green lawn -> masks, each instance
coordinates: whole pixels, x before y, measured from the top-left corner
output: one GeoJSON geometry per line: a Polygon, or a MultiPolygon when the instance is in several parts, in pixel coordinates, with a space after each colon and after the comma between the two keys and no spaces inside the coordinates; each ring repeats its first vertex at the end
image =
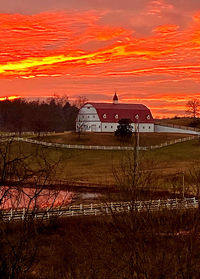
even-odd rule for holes
{"type": "MultiPolygon", "coordinates": [[[[122,160],[127,158],[130,152],[126,151],[115,151],[93,150],[64,149],[54,148],[45,148],[40,147],[48,156],[52,161],[60,159],[62,167],[57,178],[71,180],[75,180],[95,182],[101,182],[114,181],[113,174],[113,169],[119,168],[122,160]]],[[[195,161],[200,161],[200,143],[196,140],[180,143],[154,150],[139,152],[140,162],[145,161],[145,169],[158,169],[164,170],[165,173],[173,173],[180,170],[186,169],[195,161]]],[[[34,145],[23,143],[23,151],[27,153],[35,152],[38,147],[34,145]]]]}
{"type": "Polygon", "coordinates": [[[150,151],[147,153],[152,155],[149,156],[153,156],[156,159],[160,161],[164,161],[170,164],[172,164],[175,162],[191,162],[196,160],[200,160],[200,142],[196,139],[197,140],[193,140],[175,144],[170,146],[150,151]]]}

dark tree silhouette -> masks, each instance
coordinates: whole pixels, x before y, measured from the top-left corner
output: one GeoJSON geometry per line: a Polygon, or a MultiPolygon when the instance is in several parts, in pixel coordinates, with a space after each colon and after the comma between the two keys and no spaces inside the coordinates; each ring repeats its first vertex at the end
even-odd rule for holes
{"type": "Polygon", "coordinates": [[[28,102],[24,99],[19,99],[12,101],[7,100],[0,103],[0,123],[2,131],[19,132],[19,134],[24,131],[34,131],[40,135],[41,132],[54,131],[58,132],[62,131],[71,130],[75,130],[75,120],[78,112],[78,108],[74,105],[70,104],[67,97],[60,97],[56,96],[51,98],[46,101],[41,102],[37,101],[28,102]]]}
{"type": "Polygon", "coordinates": [[[122,137],[120,138],[126,139],[124,138],[129,138],[131,137],[133,132],[132,131],[131,120],[129,119],[120,119],[118,123],[120,124],[117,126],[117,130],[115,132],[115,136],[122,137]]]}
{"type": "Polygon", "coordinates": [[[191,99],[193,100],[189,100],[186,105],[186,113],[190,115],[195,119],[199,116],[200,110],[200,101],[197,99],[191,99]]]}

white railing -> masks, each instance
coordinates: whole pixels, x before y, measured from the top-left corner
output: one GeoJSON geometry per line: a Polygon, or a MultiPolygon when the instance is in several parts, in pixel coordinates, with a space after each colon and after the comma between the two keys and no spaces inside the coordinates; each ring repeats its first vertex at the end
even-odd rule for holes
{"type": "MultiPolygon", "coordinates": [[[[129,146],[97,146],[89,145],[91,146],[83,145],[77,145],[65,144],[55,143],[40,141],[32,139],[19,137],[14,137],[12,138],[2,138],[0,141],[0,142],[11,141],[20,141],[29,143],[34,144],[50,147],[57,148],[76,149],[95,150],[134,150],[135,147],[129,146]]],[[[199,136],[194,135],[196,136],[191,136],[174,140],[173,141],[165,142],[161,144],[157,145],[143,147],[141,146],[136,148],[139,150],[148,150],[157,149],[163,147],[164,147],[178,143],[187,141],[195,139],[199,137],[199,136]]]]}
{"type": "Polygon", "coordinates": [[[118,213],[127,213],[131,211],[146,211],[155,212],[161,210],[177,210],[190,209],[194,209],[199,207],[199,200],[194,197],[192,198],[177,199],[157,200],[142,201],[128,202],[116,202],[89,204],[83,204],[75,205],[67,207],[54,208],[50,209],[41,209],[30,211],[32,210],[27,211],[26,209],[16,210],[0,210],[0,217],[4,221],[19,220],[23,220],[27,218],[40,219],[49,219],[55,217],[63,217],[86,216],[109,215],[118,213]]]}
{"type": "Polygon", "coordinates": [[[55,131],[49,132],[40,132],[40,133],[32,131],[27,131],[25,132],[0,132],[0,137],[12,137],[21,136],[19,137],[24,136],[38,136],[39,133],[41,137],[42,136],[52,135],[50,134],[54,135],[55,133],[55,131]]]}

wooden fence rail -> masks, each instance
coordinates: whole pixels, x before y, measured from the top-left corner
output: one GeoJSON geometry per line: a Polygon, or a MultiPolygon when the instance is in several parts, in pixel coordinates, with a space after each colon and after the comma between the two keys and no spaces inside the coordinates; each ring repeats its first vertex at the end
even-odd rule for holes
{"type": "Polygon", "coordinates": [[[38,136],[39,133],[40,135],[41,136],[55,135],[56,132],[55,131],[49,132],[40,132],[40,133],[32,131],[27,131],[25,132],[0,132],[0,137],[12,137],[21,136],[19,137],[24,136],[38,136]]]}
{"type": "Polygon", "coordinates": [[[107,215],[119,213],[127,213],[133,210],[136,211],[148,211],[155,212],[161,210],[173,210],[177,209],[181,210],[186,209],[194,209],[199,207],[199,200],[194,197],[192,198],[179,199],[155,200],[144,201],[128,202],[118,202],[82,204],[65,207],[47,209],[40,209],[28,210],[24,209],[16,210],[6,210],[0,209],[0,217],[3,221],[22,220],[29,218],[38,219],[49,219],[55,217],[65,217],[84,216],[88,216],[107,215]]]}
{"type": "MultiPolygon", "coordinates": [[[[8,138],[2,138],[0,141],[1,142],[9,141],[25,142],[33,144],[41,145],[43,146],[56,148],[75,149],[96,150],[122,150],[134,150],[134,147],[130,146],[95,146],[79,145],[63,144],[57,143],[53,143],[35,140],[33,139],[18,137],[14,137],[10,139],[8,138]]],[[[141,146],[136,148],[139,150],[143,151],[147,150],[151,150],[160,148],[164,147],[178,143],[187,141],[195,139],[199,137],[199,136],[194,135],[196,136],[191,136],[174,140],[172,141],[166,142],[159,145],[149,146],[143,147],[141,146]]]]}

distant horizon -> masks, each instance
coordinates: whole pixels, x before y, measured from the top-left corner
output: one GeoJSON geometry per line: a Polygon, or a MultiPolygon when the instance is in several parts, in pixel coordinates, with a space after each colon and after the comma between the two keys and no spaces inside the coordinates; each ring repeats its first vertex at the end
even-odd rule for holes
{"type": "MultiPolygon", "coordinates": [[[[12,101],[18,99],[24,99],[28,102],[37,101],[46,101],[49,99],[60,97],[59,98],[65,97],[69,97],[65,95],[64,96],[54,95],[51,96],[37,96],[33,97],[25,96],[24,97],[20,96],[8,96],[0,97],[0,102],[3,101],[7,100],[12,101]]],[[[169,116],[163,115],[164,116],[159,115],[155,116],[153,115],[154,118],[155,119],[165,119],[182,118],[191,118],[192,120],[192,117],[190,117],[186,114],[178,115],[176,114],[172,116],[167,115],[169,116]]],[[[78,97],[85,97],[83,96],[77,96],[77,98],[72,99],[68,98],[69,103],[74,104],[78,99],[78,97]]],[[[94,101],[87,100],[87,103],[94,103],[94,101]]],[[[119,100],[119,103],[128,104],[130,104],[131,103],[121,102],[119,100]]],[[[113,103],[112,102],[112,100],[106,102],[105,103],[113,103]]],[[[105,102],[102,101],[99,103],[103,103],[105,102]]],[[[150,108],[152,107],[148,107],[150,110],[152,109],[150,108]]],[[[137,102],[139,103],[137,104],[143,104],[141,103],[137,102]]],[[[154,113],[151,111],[152,113],[152,114],[154,113]]],[[[95,102],[97,102],[96,100],[95,102]]]]}

